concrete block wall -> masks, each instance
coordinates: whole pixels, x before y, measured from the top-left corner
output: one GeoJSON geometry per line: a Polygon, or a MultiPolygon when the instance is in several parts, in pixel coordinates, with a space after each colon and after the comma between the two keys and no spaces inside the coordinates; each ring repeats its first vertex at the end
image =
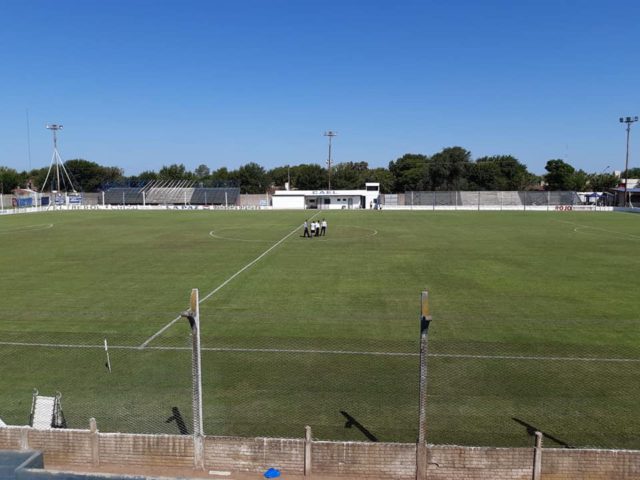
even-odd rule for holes
{"type": "Polygon", "coordinates": [[[27,432],[28,445],[25,447],[33,450],[42,451],[45,455],[45,460],[57,463],[65,463],[83,465],[90,465],[92,461],[90,438],[89,432],[84,430],[59,429],[55,431],[55,436],[51,435],[52,431],[44,430],[38,430],[29,428],[22,430],[27,432]]]}
{"type": "Polygon", "coordinates": [[[304,440],[296,439],[250,438],[226,437],[205,437],[205,468],[213,470],[238,470],[262,473],[269,468],[274,467],[287,473],[300,475],[304,473],[304,440]]]}
{"type": "Polygon", "coordinates": [[[0,429],[0,450],[27,450],[29,446],[23,446],[21,443],[22,429],[15,427],[4,427],[0,429]]]}
{"type": "Polygon", "coordinates": [[[533,448],[501,448],[481,447],[431,446],[427,453],[427,477],[431,480],[448,480],[454,478],[468,480],[531,480],[533,469],[533,448]]]}
{"type": "MultiPolygon", "coordinates": [[[[192,436],[122,434],[70,429],[36,430],[29,427],[0,427],[0,450],[41,450],[46,462],[59,465],[98,465],[195,468],[194,443],[192,436]]],[[[414,479],[416,469],[416,444],[405,444],[312,441],[310,465],[312,475],[341,475],[371,479],[414,479]]],[[[427,475],[430,480],[460,479],[465,480],[530,480],[533,473],[534,449],[445,446],[429,446],[427,452],[427,475]]],[[[271,467],[279,468],[284,474],[303,475],[305,462],[305,439],[295,439],[219,437],[204,437],[204,470],[223,470],[261,472],[271,467]]],[[[640,478],[640,451],[604,450],[542,449],[542,480],[628,480],[640,478]]]]}
{"type": "Polygon", "coordinates": [[[345,442],[329,442],[315,441],[312,446],[311,473],[316,474],[362,476],[375,478],[414,479],[416,464],[416,445],[411,444],[345,442]]]}
{"type": "Polygon", "coordinates": [[[248,206],[246,207],[252,206],[256,207],[260,206],[261,202],[266,202],[268,206],[270,203],[269,195],[265,194],[241,194],[238,198],[238,205],[243,206],[248,206]]]}
{"type": "Polygon", "coordinates": [[[116,433],[99,433],[98,438],[98,458],[93,462],[101,464],[113,464],[137,466],[174,467],[192,468],[194,464],[193,438],[189,436],[167,435],[136,435],[116,433]]]}
{"type": "Polygon", "coordinates": [[[640,451],[632,450],[609,450],[543,449],[542,458],[542,480],[591,479],[640,479],[640,451]]]}

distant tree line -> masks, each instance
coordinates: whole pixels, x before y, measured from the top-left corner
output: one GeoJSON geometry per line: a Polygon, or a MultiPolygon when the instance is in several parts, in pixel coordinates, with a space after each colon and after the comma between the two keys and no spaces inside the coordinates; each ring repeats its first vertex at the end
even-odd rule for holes
{"type": "MultiPolygon", "coordinates": [[[[546,174],[538,176],[529,172],[526,166],[510,155],[486,156],[472,160],[471,152],[455,145],[430,156],[422,154],[407,154],[389,163],[388,168],[369,168],[368,162],[347,162],[335,164],[331,170],[331,188],[337,190],[362,188],[365,182],[379,182],[383,193],[399,193],[407,191],[458,190],[529,190],[533,189],[591,191],[602,191],[616,186],[620,180],[612,174],[600,173],[589,173],[575,168],[561,159],[551,159],[545,164],[546,174]]],[[[317,164],[284,165],[267,170],[253,161],[231,171],[224,166],[212,171],[207,165],[201,164],[193,171],[188,171],[183,163],[164,166],[158,171],[145,171],[135,176],[124,176],[121,167],[106,167],[84,159],[72,159],[64,163],[78,191],[93,192],[102,190],[111,185],[138,185],[153,180],[169,181],[176,180],[190,180],[201,186],[239,186],[242,193],[264,193],[270,189],[282,187],[289,181],[292,188],[303,190],[316,190],[328,188],[329,174],[328,170],[317,164]]],[[[32,185],[37,189],[42,188],[49,167],[19,172],[12,168],[0,166],[0,192],[7,193],[16,188],[32,185]]],[[[640,168],[629,169],[628,178],[640,178],[640,168]]]]}

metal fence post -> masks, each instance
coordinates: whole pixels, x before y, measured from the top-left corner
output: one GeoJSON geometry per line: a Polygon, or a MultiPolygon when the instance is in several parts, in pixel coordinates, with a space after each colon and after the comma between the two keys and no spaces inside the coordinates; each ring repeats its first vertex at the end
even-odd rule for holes
{"type": "Polygon", "coordinates": [[[547,191],[547,210],[548,212],[550,207],[551,201],[551,192],[549,191],[547,191]]]}
{"type": "Polygon", "coordinates": [[[533,480],[541,480],[542,453],[542,441],[543,435],[540,431],[536,431],[535,434],[534,462],[533,475],[533,480]]]}
{"type": "Polygon", "coordinates": [[[310,475],[312,470],[312,456],[311,458],[312,452],[311,448],[312,442],[312,432],[310,426],[305,426],[305,432],[304,455],[304,476],[310,475]]]}
{"type": "Polygon", "coordinates": [[[188,319],[192,332],[192,390],[193,426],[194,448],[194,466],[200,469],[204,469],[204,450],[203,427],[202,387],[201,364],[200,332],[199,311],[199,292],[197,288],[193,288],[191,293],[190,302],[190,310],[184,312],[180,315],[188,319]]]}
{"type": "Polygon", "coordinates": [[[100,464],[99,439],[99,435],[95,418],[91,417],[90,420],[90,436],[91,458],[91,466],[99,466],[100,464]]]}
{"type": "Polygon", "coordinates": [[[428,299],[428,291],[423,291],[421,296],[420,335],[420,374],[419,397],[419,424],[418,443],[416,451],[416,480],[425,480],[427,477],[427,446],[426,439],[427,435],[426,414],[427,388],[427,366],[428,344],[428,331],[431,320],[428,299]]]}

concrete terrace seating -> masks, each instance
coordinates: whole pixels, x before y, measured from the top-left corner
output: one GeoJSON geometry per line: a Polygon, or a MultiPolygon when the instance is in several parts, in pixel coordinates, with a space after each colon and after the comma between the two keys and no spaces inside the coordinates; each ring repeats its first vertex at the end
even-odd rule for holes
{"type": "Polygon", "coordinates": [[[236,205],[240,194],[240,188],[208,188],[196,187],[179,184],[170,186],[150,184],[142,188],[130,187],[114,187],[104,192],[104,203],[114,205],[181,205],[185,204],[198,205],[236,205]]]}

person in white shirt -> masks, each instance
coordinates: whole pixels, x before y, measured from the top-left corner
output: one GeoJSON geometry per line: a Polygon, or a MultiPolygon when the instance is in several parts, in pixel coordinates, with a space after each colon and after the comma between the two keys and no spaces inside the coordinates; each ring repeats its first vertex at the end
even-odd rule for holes
{"type": "Polygon", "coordinates": [[[327,225],[327,221],[323,218],[321,224],[321,233],[319,233],[323,236],[327,235],[326,234],[327,225]]]}
{"type": "Polygon", "coordinates": [[[316,225],[315,221],[312,221],[310,225],[310,232],[311,232],[310,236],[313,237],[315,236],[316,232],[316,225]]]}

